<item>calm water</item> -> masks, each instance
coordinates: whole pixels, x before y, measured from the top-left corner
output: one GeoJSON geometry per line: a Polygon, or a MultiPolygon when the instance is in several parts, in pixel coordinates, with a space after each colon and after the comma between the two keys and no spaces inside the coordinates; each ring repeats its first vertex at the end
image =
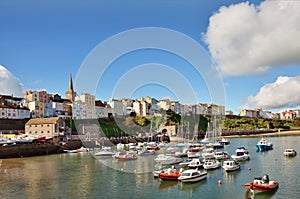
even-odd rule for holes
{"type": "Polygon", "coordinates": [[[285,148],[293,148],[300,153],[300,136],[293,137],[280,137],[268,138],[274,145],[274,149],[267,152],[257,152],[255,145],[260,138],[236,138],[230,139],[231,143],[224,149],[233,154],[237,146],[245,146],[249,149],[251,160],[242,163],[241,170],[233,173],[227,173],[220,169],[208,172],[208,179],[199,183],[183,185],[176,182],[165,182],[161,183],[158,179],[154,179],[151,172],[156,166],[152,160],[154,156],[146,157],[139,157],[137,161],[118,162],[112,158],[108,159],[96,159],[90,153],[76,154],[66,154],[17,159],[8,159],[0,160],[0,199],[21,198],[44,198],[42,199],[70,198],[74,199],[81,198],[140,198],[193,198],[234,199],[247,198],[246,190],[241,186],[256,177],[266,173],[270,175],[270,180],[275,180],[279,181],[279,188],[275,194],[256,194],[254,198],[289,198],[294,199],[299,198],[300,192],[299,186],[300,184],[300,159],[299,155],[293,158],[287,158],[282,155],[285,148]],[[219,187],[218,180],[222,180],[223,184],[219,187]],[[250,166],[251,171],[247,171],[250,166]]]}

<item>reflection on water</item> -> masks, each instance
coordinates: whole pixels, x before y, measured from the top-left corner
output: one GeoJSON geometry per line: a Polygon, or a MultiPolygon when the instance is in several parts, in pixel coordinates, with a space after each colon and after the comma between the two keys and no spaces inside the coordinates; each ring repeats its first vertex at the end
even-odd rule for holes
{"type": "Polygon", "coordinates": [[[178,184],[178,181],[162,181],[161,183],[160,181],[159,188],[160,191],[167,190],[178,184]]]}
{"type": "Polygon", "coordinates": [[[198,182],[192,183],[179,183],[179,190],[182,191],[186,192],[190,194],[191,194],[203,184],[207,183],[206,182],[206,180],[203,180],[198,182]]]}
{"type": "Polygon", "coordinates": [[[248,191],[248,189],[245,193],[245,199],[269,199],[273,197],[277,190],[277,189],[271,192],[263,192],[255,193],[251,191],[248,191]]]}
{"type": "Polygon", "coordinates": [[[223,173],[223,177],[225,182],[227,183],[227,182],[231,183],[235,183],[236,181],[237,176],[241,173],[240,170],[232,171],[230,172],[226,172],[224,169],[223,173]]]}
{"type": "Polygon", "coordinates": [[[263,153],[261,152],[256,153],[256,146],[257,139],[245,138],[239,138],[231,139],[231,144],[224,147],[227,152],[233,153],[238,146],[245,146],[249,149],[251,158],[249,161],[241,162],[241,171],[225,172],[221,168],[216,170],[208,171],[207,179],[198,183],[190,184],[183,184],[175,182],[165,182],[161,183],[158,179],[154,179],[151,172],[143,172],[153,170],[156,166],[153,160],[155,156],[141,157],[133,161],[119,162],[112,158],[103,158],[93,157],[90,153],[76,154],[65,154],[15,159],[3,159],[0,163],[0,199],[21,199],[26,198],[59,199],[70,198],[74,199],[123,198],[163,198],[167,199],[180,198],[209,198],[217,199],[264,198],[280,199],[283,198],[299,198],[300,190],[298,187],[300,183],[300,175],[299,170],[300,160],[299,156],[289,158],[284,156],[283,152],[285,148],[293,148],[297,151],[300,151],[300,136],[293,137],[279,137],[267,139],[274,144],[274,150],[263,153]],[[255,177],[264,175],[269,174],[271,180],[275,180],[279,182],[279,189],[274,193],[268,193],[256,194],[252,196],[248,194],[242,185],[250,181],[255,177]],[[222,180],[222,185],[218,186],[218,180],[222,180]],[[122,169],[131,172],[121,172],[122,169]]]}

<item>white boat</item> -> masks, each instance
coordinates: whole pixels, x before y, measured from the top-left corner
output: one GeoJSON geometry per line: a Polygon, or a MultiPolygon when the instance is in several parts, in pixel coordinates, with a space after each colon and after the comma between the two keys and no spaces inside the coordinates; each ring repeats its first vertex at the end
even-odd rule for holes
{"type": "Polygon", "coordinates": [[[224,161],[223,164],[223,169],[226,171],[234,171],[240,169],[240,164],[237,162],[233,160],[226,160],[228,161],[224,161]]]}
{"type": "Polygon", "coordinates": [[[206,179],[207,175],[207,172],[206,171],[202,171],[202,172],[196,169],[197,170],[193,169],[190,169],[182,172],[180,177],[178,177],[178,179],[179,181],[184,183],[189,182],[194,183],[192,182],[196,182],[206,179]]]}
{"type": "Polygon", "coordinates": [[[297,152],[293,149],[285,149],[284,151],[284,155],[287,156],[296,156],[297,152]]]}
{"type": "Polygon", "coordinates": [[[249,159],[250,157],[249,151],[244,147],[240,147],[236,149],[236,154],[234,154],[230,157],[236,161],[243,161],[249,159]]]}
{"type": "Polygon", "coordinates": [[[182,149],[184,150],[176,151],[174,155],[177,157],[187,157],[187,150],[188,152],[187,148],[182,149]]]}
{"type": "Polygon", "coordinates": [[[191,160],[187,166],[191,169],[196,169],[203,168],[203,165],[199,158],[195,158],[191,160]]]}
{"type": "Polygon", "coordinates": [[[173,156],[166,154],[159,154],[154,160],[158,163],[163,165],[167,165],[176,164],[182,162],[182,158],[173,156]]]}
{"type": "Polygon", "coordinates": [[[210,159],[214,158],[215,152],[214,154],[214,149],[212,148],[207,148],[203,150],[202,157],[205,159],[210,159]]]}
{"type": "Polygon", "coordinates": [[[228,153],[225,151],[217,151],[215,152],[214,153],[214,158],[218,160],[222,160],[230,158],[229,157],[228,153]]]}
{"type": "Polygon", "coordinates": [[[144,148],[140,151],[138,151],[138,155],[142,156],[153,155],[155,154],[155,151],[153,150],[149,150],[146,148],[144,148]]]}
{"type": "Polygon", "coordinates": [[[230,142],[227,138],[223,137],[221,139],[217,140],[219,142],[225,145],[231,144],[230,143],[230,142]]]}
{"type": "Polygon", "coordinates": [[[190,158],[199,158],[201,156],[201,152],[194,152],[188,151],[187,153],[187,157],[190,158]]]}
{"type": "Polygon", "coordinates": [[[111,149],[111,147],[107,147],[103,146],[102,149],[94,154],[95,156],[110,157],[115,155],[117,153],[115,152],[110,151],[111,149]]]}
{"type": "Polygon", "coordinates": [[[211,169],[215,169],[221,167],[221,163],[219,161],[215,160],[206,160],[203,164],[203,168],[207,170],[211,169]]]}

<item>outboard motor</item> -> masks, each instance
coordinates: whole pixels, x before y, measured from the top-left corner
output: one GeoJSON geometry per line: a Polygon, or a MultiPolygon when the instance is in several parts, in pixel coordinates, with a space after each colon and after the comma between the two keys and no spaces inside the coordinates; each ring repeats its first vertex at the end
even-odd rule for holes
{"type": "Polygon", "coordinates": [[[262,179],[263,182],[265,183],[269,183],[269,176],[266,174],[265,174],[262,179]]]}

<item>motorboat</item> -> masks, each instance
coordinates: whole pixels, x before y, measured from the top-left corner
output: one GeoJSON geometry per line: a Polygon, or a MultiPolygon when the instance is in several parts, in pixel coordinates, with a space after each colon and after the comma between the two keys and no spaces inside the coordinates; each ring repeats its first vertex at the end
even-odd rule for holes
{"type": "Polygon", "coordinates": [[[178,178],[179,181],[185,183],[191,182],[192,183],[200,181],[206,179],[207,175],[207,172],[206,171],[202,171],[202,172],[197,169],[188,169],[190,170],[183,171],[179,177],[178,178]]]}
{"type": "Polygon", "coordinates": [[[217,141],[213,143],[212,142],[212,147],[215,149],[219,149],[224,148],[224,145],[221,143],[217,141]]]}
{"type": "Polygon", "coordinates": [[[158,163],[163,165],[167,165],[176,164],[182,162],[182,158],[173,156],[168,154],[159,154],[154,160],[158,163]]]}
{"type": "Polygon", "coordinates": [[[217,140],[217,142],[221,143],[222,144],[226,145],[230,144],[230,141],[226,138],[222,137],[222,138],[217,140]]]}
{"type": "Polygon", "coordinates": [[[159,173],[159,174],[158,178],[163,181],[165,180],[170,181],[177,181],[178,179],[178,177],[180,177],[182,173],[182,169],[181,171],[177,171],[173,166],[172,168],[169,168],[165,173],[165,169],[163,172],[159,173]]]}
{"type": "Polygon", "coordinates": [[[89,149],[83,146],[81,148],[77,149],[77,152],[89,152],[89,149]]]}
{"type": "Polygon", "coordinates": [[[177,151],[173,154],[177,157],[187,157],[187,155],[188,149],[186,148],[182,149],[184,150],[177,151]]]}
{"type": "Polygon", "coordinates": [[[187,157],[190,158],[199,158],[201,156],[201,152],[194,152],[188,151],[187,153],[187,157]]]}
{"type": "Polygon", "coordinates": [[[258,192],[269,192],[277,190],[279,183],[276,181],[270,181],[268,175],[264,175],[263,177],[255,177],[253,181],[249,182],[244,185],[245,188],[251,191],[258,192]]]}
{"type": "Polygon", "coordinates": [[[103,146],[102,149],[94,154],[96,156],[106,157],[110,157],[116,155],[116,152],[109,151],[111,150],[111,147],[109,147],[103,146]]]}
{"type": "Polygon", "coordinates": [[[240,164],[237,162],[233,160],[226,160],[228,161],[224,161],[223,164],[222,168],[226,171],[234,171],[240,169],[240,164]]]}
{"type": "Polygon", "coordinates": [[[195,158],[191,160],[187,166],[191,169],[196,169],[197,168],[198,169],[203,168],[203,164],[200,160],[199,158],[195,158]]]}
{"type": "Polygon", "coordinates": [[[293,149],[285,149],[284,151],[284,155],[287,156],[296,156],[297,152],[293,149]]]}
{"type": "MultiPolygon", "coordinates": [[[[159,176],[159,174],[164,173],[168,173],[170,170],[171,169],[171,171],[174,171],[172,172],[176,171],[176,169],[173,165],[171,168],[164,168],[165,169],[155,170],[151,173],[153,173],[154,178],[158,178],[159,176]]],[[[184,171],[183,170],[182,167],[179,171],[180,172],[184,171]]]]}
{"type": "Polygon", "coordinates": [[[137,155],[133,154],[129,154],[125,153],[127,154],[118,153],[113,156],[113,157],[118,160],[123,161],[131,160],[135,160],[137,159],[137,155]]]}
{"type": "Polygon", "coordinates": [[[214,149],[212,148],[207,148],[203,150],[202,157],[205,159],[210,159],[214,158],[215,152],[214,154],[214,149]]]}
{"type": "Polygon", "coordinates": [[[267,141],[266,139],[262,138],[261,141],[260,139],[256,145],[257,149],[260,151],[270,150],[273,149],[273,145],[272,143],[267,141]]]}
{"type": "Polygon", "coordinates": [[[144,148],[140,151],[138,151],[138,155],[142,156],[153,155],[155,154],[155,151],[153,150],[149,150],[146,148],[144,148]]]}
{"type": "Polygon", "coordinates": [[[236,149],[236,154],[231,155],[231,158],[235,160],[236,161],[242,161],[247,160],[251,157],[250,156],[248,149],[247,149],[244,147],[240,147],[236,149]]]}
{"type": "Polygon", "coordinates": [[[212,159],[210,160],[208,160],[204,161],[203,166],[204,169],[208,170],[212,169],[216,169],[220,167],[221,167],[221,163],[219,161],[212,159]]]}
{"type": "Polygon", "coordinates": [[[218,160],[222,160],[230,158],[229,157],[228,152],[224,151],[217,151],[215,152],[214,153],[214,158],[218,160]]]}

